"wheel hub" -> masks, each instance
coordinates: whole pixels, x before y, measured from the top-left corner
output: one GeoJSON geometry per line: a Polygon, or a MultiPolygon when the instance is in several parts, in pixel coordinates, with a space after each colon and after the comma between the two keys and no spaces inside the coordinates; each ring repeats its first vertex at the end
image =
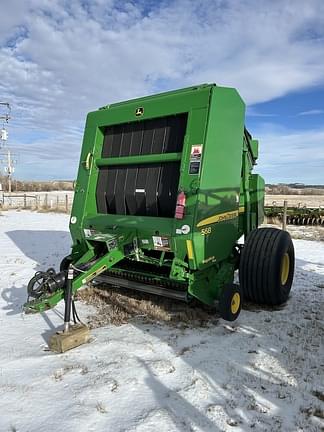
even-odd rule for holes
{"type": "Polygon", "coordinates": [[[231,310],[232,314],[236,314],[239,309],[240,305],[240,295],[239,293],[235,293],[232,298],[231,305],[231,310]]]}
{"type": "Polygon", "coordinates": [[[288,279],[290,266],[290,261],[288,253],[285,253],[282,259],[281,274],[281,284],[284,285],[286,284],[288,279]]]}

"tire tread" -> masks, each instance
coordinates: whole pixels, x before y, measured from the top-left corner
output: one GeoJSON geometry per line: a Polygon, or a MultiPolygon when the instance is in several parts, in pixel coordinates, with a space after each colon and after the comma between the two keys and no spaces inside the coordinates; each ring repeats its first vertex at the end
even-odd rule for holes
{"type": "Polygon", "coordinates": [[[293,277],[294,265],[294,248],[289,234],[285,231],[275,228],[258,228],[250,233],[247,237],[241,256],[239,270],[239,274],[240,282],[244,299],[255,303],[273,305],[280,304],[286,301],[290,290],[293,277]],[[284,288],[280,281],[281,262],[283,254],[287,251],[292,261],[288,280],[284,288]]]}

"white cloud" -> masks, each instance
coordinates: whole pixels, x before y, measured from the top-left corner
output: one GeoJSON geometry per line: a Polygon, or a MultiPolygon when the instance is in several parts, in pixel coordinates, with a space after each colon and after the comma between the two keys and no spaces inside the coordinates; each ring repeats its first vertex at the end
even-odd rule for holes
{"type": "Polygon", "coordinates": [[[277,114],[273,113],[268,113],[260,112],[257,108],[256,106],[247,106],[246,112],[246,116],[251,117],[277,117],[277,114]]]}
{"type": "Polygon", "coordinates": [[[297,133],[288,129],[268,126],[268,127],[255,132],[254,136],[260,140],[260,151],[258,167],[256,171],[260,172],[264,177],[268,183],[275,182],[291,182],[300,181],[310,184],[324,184],[323,170],[324,164],[324,128],[320,129],[304,131],[297,133]]]}
{"type": "Polygon", "coordinates": [[[312,109],[310,110],[309,110],[298,113],[299,116],[304,116],[315,115],[324,114],[324,110],[320,109],[312,109]]]}
{"type": "MultiPolygon", "coordinates": [[[[324,2],[316,0],[306,2],[294,0],[268,2],[255,0],[229,1],[198,1],[180,0],[160,3],[136,2],[61,0],[32,0],[28,2],[13,0],[6,5],[0,32],[0,97],[13,103],[12,137],[23,153],[34,152],[35,162],[40,161],[39,177],[50,172],[48,159],[54,156],[64,164],[66,156],[73,158],[74,164],[69,163],[70,175],[74,177],[81,140],[81,132],[87,112],[108,103],[154,92],[204,82],[213,82],[238,88],[245,101],[251,104],[266,101],[293,91],[324,83],[324,2]],[[38,131],[47,137],[31,146],[24,138],[38,131]]],[[[20,167],[16,175],[33,176],[34,170],[20,167]]]]}

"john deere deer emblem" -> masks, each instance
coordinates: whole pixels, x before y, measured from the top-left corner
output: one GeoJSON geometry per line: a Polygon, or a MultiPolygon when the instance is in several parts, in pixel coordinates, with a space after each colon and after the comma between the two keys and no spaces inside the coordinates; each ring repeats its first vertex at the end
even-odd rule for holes
{"type": "Polygon", "coordinates": [[[143,107],[140,107],[136,108],[135,112],[135,116],[142,116],[144,113],[144,109],[143,107]]]}

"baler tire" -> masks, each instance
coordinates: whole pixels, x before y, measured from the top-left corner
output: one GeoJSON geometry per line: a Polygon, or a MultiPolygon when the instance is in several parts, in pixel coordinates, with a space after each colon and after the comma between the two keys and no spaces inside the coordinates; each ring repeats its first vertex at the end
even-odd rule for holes
{"type": "Polygon", "coordinates": [[[236,320],[240,313],[242,306],[242,295],[240,286],[236,284],[228,284],[223,287],[220,295],[218,307],[221,318],[227,321],[232,321],[236,320]]]}
{"type": "Polygon", "coordinates": [[[250,233],[247,237],[241,256],[239,272],[239,277],[244,299],[259,304],[264,304],[272,306],[282,304],[286,302],[289,296],[293,280],[295,260],[294,247],[289,233],[285,231],[275,228],[258,228],[250,233]]]}

